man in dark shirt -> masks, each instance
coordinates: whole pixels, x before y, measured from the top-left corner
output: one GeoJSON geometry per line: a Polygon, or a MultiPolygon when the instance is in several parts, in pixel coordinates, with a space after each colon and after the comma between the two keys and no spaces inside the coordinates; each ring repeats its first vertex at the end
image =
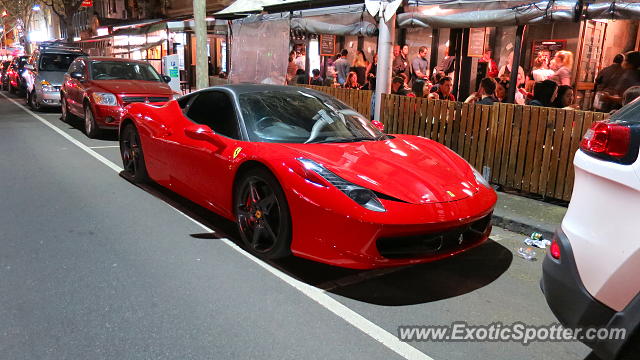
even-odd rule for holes
{"type": "Polygon", "coordinates": [[[413,95],[410,91],[405,88],[404,83],[404,78],[400,77],[401,76],[397,76],[393,78],[391,86],[391,94],[398,95],[406,96],[413,95]]]}
{"type": "Polygon", "coordinates": [[[477,101],[476,104],[487,105],[492,105],[495,101],[494,95],[496,87],[496,81],[491,78],[484,78],[480,84],[480,90],[478,94],[480,96],[480,100],[477,101]]]}
{"type": "Polygon", "coordinates": [[[409,52],[409,48],[408,45],[404,45],[401,49],[400,55],[394,58],[392,65],[393,73],[396,76],[401,73],[405,73],[409,76],[409,65],[407,57],[409,52]]]}
{"type": "Polygon", "coordinates": [[[438,95],[438,99],[443,100],[455,101],[456,100],[455,96],[451,93],[453,84],[451,78],[449,77],[444,77],[440,80],[439,84],[438,89],[435,93],[438,95]]]}
{"type": "Polygon", "coordinates": [[[613,60],[613,64],[602,69],[599,73],[595,81],[597,91],[603,91],[615,89],[616,86],[624,71],[622,67],[622,63],[624,59],[624,54],[617,54],[613,60]]]}

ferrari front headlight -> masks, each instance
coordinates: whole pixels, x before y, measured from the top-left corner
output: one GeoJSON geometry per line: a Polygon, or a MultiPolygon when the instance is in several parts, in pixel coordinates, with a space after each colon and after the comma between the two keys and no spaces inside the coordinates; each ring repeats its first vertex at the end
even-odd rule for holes
{"type": "Polygon", "coordinates": [[[491,186],[488,180],[485,179],[480,172],[476,170],[472,165],[471,168],[472,169],[477,183],[482,185],[486,187],[491,189],[491,186]]]}
{"type": "Polygon", "coordinates": [[[326,180],[329,183],[345,194],[354,201],[368,210],[379,212],[385,212],[386,210],[376,194],[371,190],[355,184],[343,179],[320,164],[312,160],[303,158],[296,159],[308,170],[316,173],[326,180]]]}
{"type": "Polygon", "coordinates": [[[118,105],[116,96],[115,95],[110,93],[105,93],[97,92],[92,94],[94,102],[98,105],[114,106],[118,105]]]}

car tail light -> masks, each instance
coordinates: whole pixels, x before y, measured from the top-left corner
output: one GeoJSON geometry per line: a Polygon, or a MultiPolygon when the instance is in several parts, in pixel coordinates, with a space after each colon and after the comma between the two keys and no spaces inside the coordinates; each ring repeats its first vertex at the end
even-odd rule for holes
{"type": "Polygon", "coordinates": [[[551,256],[555,259],[560,259],[561,255],[560,247],[556,239],[554,239],[550,247],[550,252],[551,256]]]}
{"type": "Polygon", "coordinates": [[[627,156],[630,150],[631,136],[631,129],[627,126],[613,123],[603,122],[595,122],[592,126],[586,133],[581,141],[580,148],[587,153],[601,155],[621,159],[627,156]]]}

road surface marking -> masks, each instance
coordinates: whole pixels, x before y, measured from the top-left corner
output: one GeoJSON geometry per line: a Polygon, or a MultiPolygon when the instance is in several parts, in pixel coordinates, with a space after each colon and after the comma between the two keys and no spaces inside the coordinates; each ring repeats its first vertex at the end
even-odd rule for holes
{"type": "MultiPolygon", "coordinates": [[[[265,263],[242,249],[229,239],[224,238],[220,240],[264,269],[299,291],[350,324],[404,358],[411,360],[433,360],[433,359],[405,342],[400,341],[397,336],[390,333],[341,303],[330,296],[324,291],[294,278],[287,274],[265,263]]],[[[4,97],[23,110],[92,156],[118,173],[123,169],[74,138],[45,119],[1,92],[0,94],[4,97]]],[[[163,201],[167,205],[206,231],[214,233],[213,230],[168,203],[163,201]]]]}
{"type": "Polygon", "coordinates": [[[88,147],[91,149],[100,149],[115,148],[119,148],[119,145],[111,145],[107,146],[96,146],[88,147]]]}

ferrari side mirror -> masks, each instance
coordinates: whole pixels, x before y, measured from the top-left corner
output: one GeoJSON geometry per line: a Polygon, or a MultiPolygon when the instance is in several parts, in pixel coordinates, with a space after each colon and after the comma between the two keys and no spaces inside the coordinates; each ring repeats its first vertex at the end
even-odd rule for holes
{"type": "Polygon", "coordinates": [[[371,122],[375,127],[379,129],[379,130],[384,132],[384,129],[385,127],[383,123],[377,120],[372,120],[371,122]]]}
{"type": "Polygon", "coordinates": [[[227,145],[221,138],[221,136],[217,135],[209,126],[203,125],[192,125],[184,129],[184,132],[187,137],[196,140],[205,141],[210,143],[223,150],[227,145]]]}

